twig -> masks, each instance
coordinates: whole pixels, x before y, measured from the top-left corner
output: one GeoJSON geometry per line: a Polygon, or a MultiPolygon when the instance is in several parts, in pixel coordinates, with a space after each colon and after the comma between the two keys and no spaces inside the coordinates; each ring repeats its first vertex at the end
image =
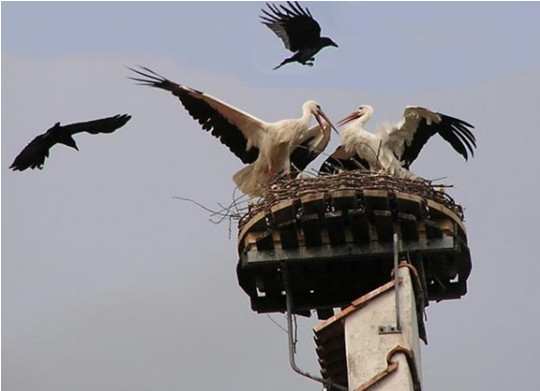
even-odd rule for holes
{"type": "Polygon", "coordinates": [[[353,170],[330,175],[321,175],[313,178],[307,177],[300,178],[280,177],[266,185],[265,197],[255,204],[250,206],[248,212],[240,218],[239,224],[240,228],[255,215],[262,212],[269,212],[271,207],[284,200],[291,199],[298,199],[305,195],[336,190],[354,190],[361,191],[365,189],[380,190],[387,190],[393,192],[400,192],[419,195],[425,200],[431,200],[443,204],[463,219],[463,210],[443,189],[447,187],[452,187],[452,185],[432,185],[430,181],[419,178],[413,179],[401,178],[384,173],[365,170],[353,170]]]}

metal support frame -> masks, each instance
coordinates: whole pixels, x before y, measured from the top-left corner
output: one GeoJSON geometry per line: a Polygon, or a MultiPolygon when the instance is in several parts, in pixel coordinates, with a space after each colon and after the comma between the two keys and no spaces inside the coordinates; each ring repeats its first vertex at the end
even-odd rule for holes
{"type": "Polygon", "coordinates": [[[399,235],[396,233],[393,234],[394,250],[394,280],[395,284],[394,288],[395,292],[396,319],[396,327],[399,332],[401,330],[400,317],[400,313],[399,290],[399,280],[398,282],[399,276],[398,270],[399,264],[398,266],[399,260],[399,235]]]}
{"type": "Polygon", "coordinates": [[[349,391],[346,387],[340,385],[329,379],[322,378],[309,373],[301,369],[296,365],[295,358],[295,343],[293,335],[292,315],[293,305],[293,300],[291,292],[287,267],[284,262],[282,265],[282,269],[286,299],[287,329],[289,349],[289,358],[292,369],[299,374],[306,377],[323,384],[325,386],[330,390],[349,391]]]}
{"type": "MultiPolygon", "coordinates": [[[[393,243],[383,243],[373,242],[366,245],[351,244],[335,245],[326,244],[312,248],[306,248],[278,249],[258,251],[248,251],[243,257],[244,265],[251,265],[265,262],[294,261],[306,261],[324,259],[337,259],[374,258],[383,256],[387,256],[393,253],[393,243]]],[[[402,250],[412,252],[421,252],[429,254],[461,252],[466,245],[460,238],[448,236],[447,237],[431,239],[421,239],[411,242],[407,242],[403,243],[402,250]]]]}
{"type": "Polygon", "coordinates": [[[379,334],[397,333],[401,333],[400,307],[399,298],[399,278],[398,274],[399,260],[399,236],[396,232],[393,235],[393,244],[394,266],[394,282],[395,302],[396,322],[395,326],[389,325],[383,326],[379,326],[379,334]]]}

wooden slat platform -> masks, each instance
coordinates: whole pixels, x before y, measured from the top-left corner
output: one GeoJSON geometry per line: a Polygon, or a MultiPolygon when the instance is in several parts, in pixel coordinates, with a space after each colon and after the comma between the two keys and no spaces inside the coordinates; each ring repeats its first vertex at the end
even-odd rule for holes
{"type": "Polygon", "coordinates": [[[400,256],[408,258],[416,268],[422,271],[422,284],[426,289],[427,300],[442,300],[459,298],[467,292],[466,282],[471,270],[471,262],[464,225],[460,218],[445,206],[431,200],[424,200],[419,195],[383,190],[353,190],[347,189],[316,192],[293,199],[287,199],[274,205],[266,212],[258,213],[243,225],[238,237],[239,259],[237,273],[240,285],[250,297],[253,310],[260,312],[283,312],[285,308],[284,283],[282,273],[286,267],[290,278],[296,313],[309,314],[310,310],[317,310],[319,318],[330,316],[333,308],[347,306],[352,300],[389,281],[393,263],[393,234],[398,232],[400,239],[400,256]]]}

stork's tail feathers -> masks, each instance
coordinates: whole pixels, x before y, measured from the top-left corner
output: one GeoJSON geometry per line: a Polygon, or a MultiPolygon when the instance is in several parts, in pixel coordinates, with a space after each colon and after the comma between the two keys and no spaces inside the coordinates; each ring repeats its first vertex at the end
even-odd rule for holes
{"type": "Polygon", "coordinates": [[[263,196],[265,191],[265,185],[268,183],[269,177],[266,172],[259,167],[256,163],[252,163],[238,171],[238,172],[233,175],[233,180],[240,190],[245,194],[251,197],[256,197],[263,196]]]}

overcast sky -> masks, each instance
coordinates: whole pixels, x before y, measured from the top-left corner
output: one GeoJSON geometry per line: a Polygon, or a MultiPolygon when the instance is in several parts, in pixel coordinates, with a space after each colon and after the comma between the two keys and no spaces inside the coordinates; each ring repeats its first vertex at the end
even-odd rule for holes
{"type": "MultiPolygon", "coordinates": [[[[537,115],[540,102],[540,3],[409,3],[305,2],[321,25],[324,33],[340,45],[320,51],[312,68],[291,64],[272,71],[289,54],[275,35],[257,20],[263,3],[2,3],[2,158],[2,387],[10,391],[176,390],[181,389],[262,390],[318,390],[321,386],[295,374],[289,367],[286,334],[265,316],[251,312],[248,298],[236,283],[236,227],[209,222],[209,213],[174,196],[192,198],[211,207],[231,202],[234,186],[231,177],[243,164],[193,120],[170,93],[135,85],[126,66],[145,65],[177,82],[202,90],[268,121],[299,116],[303,101],[315,98],[335,122],[364,102],[375,107],[373,123],[398,121],[405,105],[421,105],[474,123],[479,150],[467,163],[443,141],[431,140],[411,169],[418,175],[456,186],[448,191],[464,207],[473,267],[464,299],[430,304],[427,310],[428,345],[422,347],[424,388],[438,391],[532,389],[540,384],[538,365],[540,310],[535,300],[540,296],[538,251],[539,177],[536,161],[540,139],[537,115]],[[58,121],[68,124],[123,113],[132,114],[132,121],[111,135],[77,135],[79,152],[63,146],[54,147],[42,171],[11,172],[8,168],[16,154],[33,138],[58,121]]],[[[304,318],[299,324],[300,350],[298,360],[303,369],[318,373],[311,328],[318,321],[304,318]]],[[[327,150],[332,151],[340,142],[335,136],[327,150]]],[[[284,325],[282,314],[273,318],[284,325]]]]}

